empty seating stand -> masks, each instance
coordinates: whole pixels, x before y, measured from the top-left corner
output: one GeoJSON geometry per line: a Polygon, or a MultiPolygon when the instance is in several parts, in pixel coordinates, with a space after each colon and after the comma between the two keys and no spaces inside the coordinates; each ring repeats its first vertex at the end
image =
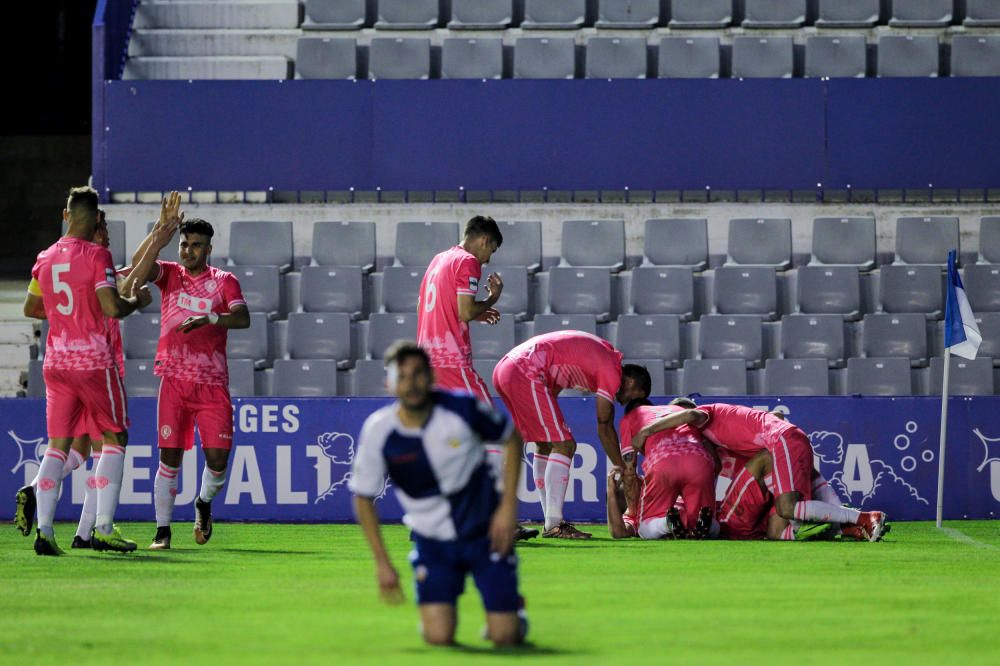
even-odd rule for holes
{"type": "Polygon", "coordinates": [[[549,301],[550,309],[553,314],[588,314],[596,316],[599,321],[608,321],[611,309],[611,298],[610,275],[605,268],[557,267],[550,270],[549,283],[549,301]]]}
{"type": "Polygon", "coordinates": [[[720,56],[720,42],[718,37],[698,36],[668,36],[661,39],[658,47],[657,78],[719,78],[721,69],[720,56]]]}
{"type": "Polygon", "coordinates": [[[516,40],[514,50],[514,78],[531,79],[567,79],[574,78],[576,70],[575,57],[575,40],[569,37],[523,37],[516,40]]]}
{"type": "Polygon", "coordinates": [[[936,266],[914,265],[885,265],[880,270],[880,291],[882,308],[887,313],[920,313],[932,318],[941,318],[944,307],[944,283],[942,270],[936,266]]]}
{"type": "MultiPolygon", "coordinates": [[[[973,360],[955,357],[951,357],[949,373],[949,395],[994,395],[994,384],[993,359],[978,356],[973,360]]],[[[929,395],[940,395],[943,384],[944,359],[940,357],[935,357],[930,360],[929,395]]]]}
{"type": "Polygon", "coordinates": [[[301,37],[297,44],[295,72],[298,79],[355,79],[357,75],[357,40],[345,38],[311,37],[301,37]]]}
{"type": "Polygon", "coordinates": [[[869,357],[892,357],[909,359],[913,365],[926,366],[928,354],[926,320],[922,314],[905,313],[901,314],[875,313],[865,315],[863,322],[863,332],[862,339],[864,356],[869,357]]]}
{"type": "Polygon", "coordinates": [[[617,347],[626,358],[649,359],[661,359],[661,372],[664,366],[674,368],[678,366],[681,358],[680,333],[680,318],[672,315],[623,315],[618,320],[617,347]]]}
{"type": "Polygon", "coordinates": [[[375,226],[374,222],[328,221],[320,221],[313,224],[312,262],[319,266],[359,266],[366,274],[374,269],[376,257],[376,245],[375,226]]]}
{"type": "Polygon", "coordinates": [[[430,40],[426,38],[384,37],[372,38],[369,50],[369,66],[368,77],[373,80],[386,79],[429,79],[431,74],[431,47],[430,40]]]}
{"type": "Polygon", "coordinates": [[[939,57],[939,44],[937,36],[931,35],[884,35],[879,38],[877,57],[877,73],[879,77],[938,77],[940,68],[939,57]]]}
{"type": "Polygon", "coordinates": [[[613,37],[595,37],[588,40],[586,50],[586,61],[585,74],[586,78],[598,78],[613,79],[620,78],[641,79],[647,77],[647,47],[645,38],[613,37]]]}
{"type": "Polygon", "coordinates": [[[569,30],[576,29],[582,26],[586,18],[586,0],[524,0],[524,19],[520,27],[527,30],[536,29],[542,30],[565,29],[569,30]]]}
{"type": "Polygon", "coordinates": [[[659,266],[670,266],[687,267],[698,272],[708,267],[708,240],[706,219],[675,219],[650,219],[645,222],[644,247],[644,263],[659,266]]]}
{"type": "Polygon", "coordinates": [[[533,335],[537,336],[546,333],[567,330],[575,330],[597,335],[597,321],[594,315],[582,314],[571,315],[555,314],[542,314],[536,316],[533,321],[533,335]]]}
{"type": "Polygon", "coordinates": [[[570,220],[564,222],[562,228],[562,258],[568,266],[597,266],[606,267],[614,271],[619,271],[624,267],[625,255],[625,243],[624,220],[570,220]]]}
{"type": "Polygon", "coordinates": [[[503,243],[490,259],[489,267],[506,266],[524,266],[531,274],[541,269],[542,250],[541,221],[498,221],[498,226],[503,237],[503,243]]]}
{"type": "Polygon", "coordinates": [[[728,244],[728,263],[747,265],[768,265],[783,271],[791,265],[791,219],[736,218],[730,221],[728,244]]]}
{"type": "Polygon", "coordinates": [[[679,315],[684,320],[693,319],[695,306],[694,295],[694,283],[692,272],[687,267],[667,267],[645,266],[632,270],[631,301],[635,313],[648,315],[659,314],[679,315]]]}
{"type": "Polygon", "coordinates": [[[788,395],[821,396],[829,394],[829,373],[826,362],[821,359],[768,359],[765,364],[764,387],[764,393],[768,395],[788,395]]]}
{"type": "Polygon", "coordinates": [[[902,217],[897,220],[896,233],[896,263],[913,264],[931,264],[942,265],[947,263],[948,252],[953,249],[959,249],[959,221],[957,217],[902,217]]]}
{"type": "Polygon", "coordinates": [[[1000,76],[1000,35],[957,35],[952,38],[951,53],[951,65],[950,70],[951,76],[962,77],[993,77],[1000,76]]]}
{"type": "Polygon", "coordinates": [[[325,397],[338,395],[337,384],[337,362],[332,360],[306,359],[282,359],[274,362],[273,387],[273,395],[284,397],[325,397]]]}
{"type": "Polygon", "coordinates": [[[669,22],[669,28],[692,29],[725,28],[731,24],[733,11],[733,0],[671,0],[671,18],[669,22]]]}
{"type": "Polygon", "coordinates": [[[775,272],[771,267],[751,266],[729,266],[716,269],[714,290],[716,311],[721,314],[756,314],[768,319],[774,319],[777,314],[777,281],[775,272]]]}
{"type": "Polygon", "coordinates": [[[810,78],[862,78],[866,76],[867,66],[867,48],[865,36],[859,35],[846,35],[840,36],[818,35],[808,37],[806,42],[805,57],[805,77],[810,78]]]}
{"type": "Polygon", "coordinates": [[[233,265],[250,266],[277,266],[281,274],[290,271],[293,263],[292,223],[288,221],[234,221],[230,228],[230,241],[229,260],[233,265]]]}
{"type": "Polygon", "coordinates": [[[806,0],[745,0],[745,17],[742,23],[743,28],[759,28],[764,29],[801,27],[806,21],[806,0]]]}
{"type": "Polygon", "coordinates": [[[791,78],[794,73],[794,43],[791,37],[778,36],[762,37],[744,35],[734,37],[732,49],[732,77],[737,78],[791,78]]]}
{"type": "Polygon", "coordinates": [[[416,312],[420,286],[426,270],[412,266],[391,266],[385,268],[383,276],[383,304],[386,312],[392,312],[405,313],[416,312]]]}
{"type": "Polygon", "coordinates": [[[682,386],[684,394],[698,394],[712,396],[735,396],[748,394],[747,374],[746,365],[739,359],[713,359],[707,360],[689,359],[684,361],[682,386]]]}
{"type": "Polygon", "coordinates": [[[455,245],[458,241],[459,224],[450,222],[400,222],[397,226],[395,252],[396,259],[401,265],[426,267],[435,255],[455,245]]]}
{"type": "Polygon", "coordinates": [[[740,359],[751,367],[759,367],[763,354],[763,337],[760,317],[749,315],[728,316],[724,315],[706,315],[701,318],[698,347],[700,357],[704,359],[740,359]]]}
{"type": "Polygon", "coordinates": [[[975,264],[966,266],[963,271],[963,285],[971,307],[974,313],[993,312],[1000,312],[1000,265],[975,264]]]}
{"type": "Polygon", "coordinates": [[[843,367],[846,356],[844,320],[838,315],[820,315],[793,314],[783,316],[781,321],[780,336],[781,357],[788,359],[822,359],[831,367],[843,367]]]}
{"type": "Polygon", "coordinates": [[[378,19],[374,27],[378,29],[397,30],[427,30],[436,27],[439,21],[438,11],[439,7],[438,0],[378,0],[377,4],[378,12],[378,19]]]}
{"type": "Polygon", "coordinates": [[[529,291],[529,283],[527,270],[522,266],[494,267],[487,265],[483,271],[483,277],[480,281],[480,288],[476,300],[485,300],[488,296],[488,275],[495,273],[500,276],[503,281],[503,289],[500,298],[494,306],[504,316],[520,321],[528,318],[531,311],[531,297],[529,291]]]}
{"type": "Polygon", "coordinates": [[[446,26],[451,30],[502,30],[512,23],[513,7],[513,0],[451,0],[451,19],[446,26]]]}
{"type": "Polygon", "coordinates": [[[818,12],[815,24],[817,28],[869,28],[878,22],[880,10],[880,0],[818,0],[818,12]]]}
{"type": "Polygon", "coordinates": [[[1000,5],[994,0],[966,0],[966,14],[963,24],[967,27],[1000,27],[1000,5]]]}
{"type": "Polygon", "coordinates": [[[888,24],[893,27],[910,28],[945,27],[951,22],[953,16],[954,0],[891,0],[891,16],[888,24]]]}
{"type": "Polygon", "coordinates": [[[649,29],[655,27],[659,21],[660,15],[660,0],[599,0],[598,7],[598,17],[594,27],[600,28],[619,29],[649,29]]]}
{"type": "Polygon", "coordinates": [[[305,20],[302,26],[303,30],[360,30],[366,22],[366,0],[305,0],[305,20]]]}
{"type": "Polygon", "coordinates": [[[823,265],[802,266],[798,270],[798,303],[800,312],[811,314],[836,314],[848,319],[858,319],[861,313],[861,291],[859,271],[851,266],[823,265]]]}
{"type": "Polygon", "coordinates": [[[442,48],[441,79],[500,79],[503,75],[503,53],[502,40],[498,38],[447,38],[443,40],[442,48]]]}
{"type": "Polygon", "coordinates": [[[287,347],[289,357],[295,359],[325,359],[337,361],[340,368],[344,368],[350,366],[352,357],[351,340],[351,323],[349,315],[333,313],[291,313],[288,319],[287,347]]]}
{"type": "Polygon", "coordinates": [[[301,270],[300,299],[302,310],[309,312],[338,313],[347,313],[354,319],[360,319],[364,307],[363,288],[363,276],[361,268],[357,266],[306,266],[301,270]]]}
{"type": "Polygon", "coordinates": [[[815,219],[813,223],[811,263],[822,264],[855,266],[862,270],[869,270],[874,267],[876,255],[876,242],[875,221],[873,217],[826,217],[815,219]]]}
{"type": "Polygon", "coordinates": [[[912,382],[909,360],[904,358],[849,358],[847,369],[847,394],[900,396],[911,394],[912,382]]]}

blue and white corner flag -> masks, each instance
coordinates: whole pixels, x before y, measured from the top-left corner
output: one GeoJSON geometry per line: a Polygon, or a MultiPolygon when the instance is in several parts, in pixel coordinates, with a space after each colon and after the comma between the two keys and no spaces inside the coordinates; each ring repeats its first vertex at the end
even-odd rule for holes
{"type": "Polygon", "coordinates": [[[944,345],[953,354],[971,360],[975,358],[982,339],[979,329],[964,289],[962,281],[956,266],[957,258],[957,251],[951,250],[948,257],[948,277],[945,322],[945,340],[944,345]]]}

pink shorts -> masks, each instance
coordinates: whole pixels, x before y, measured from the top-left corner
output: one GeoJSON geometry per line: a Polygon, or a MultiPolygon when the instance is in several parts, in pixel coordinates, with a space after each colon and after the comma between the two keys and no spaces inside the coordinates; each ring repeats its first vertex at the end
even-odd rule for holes
{"type": "Polygon", "coordinates": [[[757,481],[744,467],[736,475],[719,507],[717,518],[721,528],[720,536],[724,539],[738,540],[764,539],[767,533],[768,509],[774,507],[770,495],[762,489],[757,481]]]}
{"type": "Polygon", "coordinates": [[[557,401],[557,395],[549,387],[540,373],[527,371],[506,357],[499,361],[493,372],[493,385],[512,415],[515,425],[525,442],[560,442],[573,440],[573,435],[564,418],[557,401]]]}
{"type": "Polygon", "coordinates": [[[196,425],[204,448],[231,449],[233,436],[233,409],[228,387],[224,385],[195,383],[162,376],[158,399],[157,427],[158,431],[158,446],[162,448],[190,450],[193,446],[196,425]]]}
{"type": "Polygon", "coordinates": [[[715,508],[715,476],[714,461],[706,455],[687,453],[680,453],[662,457],[646,474],[641,499],[640,520],[644,521],[652,517],[665,516],[668,510],[675,505],[678,497],[683,499],[682,523],[687,530],[695,529],[701,507],[715,508]]]}
{"type": "Polygon", "coordinates": [[[767,445],[772,456],[773,462],[774,496],[778,497],[789,492],[796,492],[802,495],[801,500],[812,500],[813,451],[808,437],[797,427],[786,431],[767,445]]]}
{"type": "Polygon", "coordinates": [[[434,367],[435,387],[451,391],[460,391],[472,394],[481,402],[493,406],[493,402],[487,386],[484,381],[472,367],[434,367]]]}
{"type": "Polygon", "coordinates": [[[95,370],[61,370],[44,368],[43,372],[46,388],[46,413],[49,438],[71,438],[90,434],[95,431],[120,433],[127,430],[127,404],[124,386],[118,373],[114,368],[95,370]]]}

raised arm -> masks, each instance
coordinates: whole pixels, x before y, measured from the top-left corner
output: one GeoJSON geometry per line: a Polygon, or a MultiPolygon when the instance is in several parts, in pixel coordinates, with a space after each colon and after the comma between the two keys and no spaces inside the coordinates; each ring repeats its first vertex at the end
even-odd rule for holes
{"type": "Polygon", "coordinates": [[[618,436],[614,424],[615,409],[613,403],[605,398],[598,396],[596,401],[597,431],[603,450],[615,466],[621,468],[623,463],[618,436]]]}
{"type": "Polygon", "coordinates": [[[404,597],[399,581],[399,575],[390,560],[381,533],[379,520],[372,497],[354,496],[354,509],[357,520],[362,529],[373,555],[376,566],[376,572],[380,595],[385,602],[394,605],[401,603],[404,597]]]}
{"type": "Polygon", "coordinates": [[[659,418],[637,432],[632,441],[632,448],[643,454],[646,439],[655,433],[685,425],[701,426],[708,421],[708,414],[697,409],[687,409],[669,414],[659,418]]]}
{"type": "Polygon", "coordinates": [[[511,428],[511,432],[505,443],[505,450],[503,464],[503,492],[500,503],[491,520],[490,531],[491,547],[492,551],[501,555],[507,555],[512,548],[514,535],[517,524],[517,508],[518,504],[517,491],[522,464],[523,441],[516,429],[511,428]]]}
{"type": "Polygon", "coordinates": [[[136,288],[144,286],[148,282],[157,278],[159,274],[156,262],[161,250],[169,244],[184,218],[184,214],[180,210],[181,197],[175,190],[164,198],[161,204],[160,216],[153,228],[140,244],[132,258],[131,269],[128,273],[122,285],[121,292],[127,295],[132,295],[136,288]]]}

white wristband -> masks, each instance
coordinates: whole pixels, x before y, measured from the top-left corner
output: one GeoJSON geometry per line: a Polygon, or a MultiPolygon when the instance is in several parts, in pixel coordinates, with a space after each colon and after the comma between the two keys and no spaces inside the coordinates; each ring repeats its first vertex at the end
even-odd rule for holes
{"type": "Polygon", "coordinates": [[[215,325],[217,324],[220,318],[219,314],[213,312],[208,314],[208,319],[210,324],[215,325]]]}

